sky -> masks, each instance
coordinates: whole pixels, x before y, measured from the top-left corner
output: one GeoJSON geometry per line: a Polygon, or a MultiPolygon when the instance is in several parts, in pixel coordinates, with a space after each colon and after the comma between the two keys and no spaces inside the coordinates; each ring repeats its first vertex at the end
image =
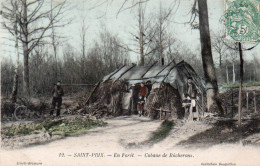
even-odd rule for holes
{"type": "MultiPolygon", "coordinates": [[[[85,21],[88,27],[87,34],[87,47],[91,48],[97,39],[100,32],[105,28],[113,34],[117,35],[126,44],[132,44],[130,32],[135,32],[135,30],[132,26],[136,24],[136,7],[122,11],[118,15],[118,12],[124,1],[124,0],[68,0],[68,2],[70,9],[65,16],[67,18],[72,19],[71,24],[61,29],[57,29],[58,33],[66,37],[66,40],[61,43],[64,45],[68,42],[74,49],[80,50],[80,30],[83,18],[85,18],[85,21]]],[[[190,13],[194,0],[161,0],[163,8],[173,8],[173,15],[169,21],[169,30],[175,37],[192,50],[198,52],[200,47],[200,41],[199,30],[193,30],[189,24],[183,24],[188,21],[190,17],[190,13]]],[[[224,0],[208,0],[209,23],[211,32],[223,31],[224,27],[220,20],[223,16],[224,12],[224,0]]],[[[1,28],[0,32],[1,40],[0,53],[1,57],[10,57],[10,59],[16,59],[13,43],[3,38],[9,36],[8,32],[1,28]]],[[[160,0],[149,0],[146,4],[146,14],[149,15],[158,11],[160,2],[160,0]]],[[[259,55],[260,50],[260,46],[258,46],[249,52],[245,52],[245,57],[250,59],[252,53],[259,55]]],[[[131,60],[136,61],[138,55],[131,53],[131,60]]],[[[125,4],[123,9],[124,9],[132,5],[132,1],[125,4]]],[[[58,54],[62,53],[61,47],[58,54]]],[[[56,1],[60,0],[53,0],[56,1]]]]}

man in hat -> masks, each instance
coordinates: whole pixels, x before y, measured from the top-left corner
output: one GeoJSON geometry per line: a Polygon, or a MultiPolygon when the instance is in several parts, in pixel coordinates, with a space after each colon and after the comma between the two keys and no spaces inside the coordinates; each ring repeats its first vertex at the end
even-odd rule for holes
{"type": "Polygon", "coordinates": [[[190,116],[192,120],[198,119],[198,117],[196,117],[198,113],[196,107],[197,90],[197,88],[192,79],[192,77],[188,77],[186,85],[184,87],[184,95],[186,99],[190,100],[190,108],[187,108],[187,113],[188,111],[190,112],[190,116]]]}
{"type": "Polygon", "coordinates": [[[51,114],[52,116],[55,109],[57,104],[57,111],[56,116],[59,116],[60,114],[60,110],[62,102],[62,97],[64,94],[63,89],[62,89],[60,81],[58,81],[52,91],[52,97],[53,95],[52,102],[52,109],[50,113],[50,116],[51,114]]]}
{"type": "Polygon", "coordinates": [[[152,85],[150,80],[147,81],[145,86],[147,87],[148,91],[147,95],[145,96],[148,97],[152,89],[152,85]]]}
{"type": "Polygon", "coordinates": [[[193,81],[191,77],[188,77],[186,85],[184,85],[184,92],[185,98],[189,97],[191,99],[196,99],[197,95],[197,88],[195,84],[194,85],[193,81]]]}

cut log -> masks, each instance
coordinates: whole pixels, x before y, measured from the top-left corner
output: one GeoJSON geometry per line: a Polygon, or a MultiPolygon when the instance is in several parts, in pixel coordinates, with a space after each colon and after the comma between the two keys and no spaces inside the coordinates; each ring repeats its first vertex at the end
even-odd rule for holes
{"type": "Polygon", "coordinates": [[[100,80],[93,89],[90,95],[84,104],[85,105],[86,105],[90,102],[89,101],[96,90],[99,86],[101,82],[100,80]]]}

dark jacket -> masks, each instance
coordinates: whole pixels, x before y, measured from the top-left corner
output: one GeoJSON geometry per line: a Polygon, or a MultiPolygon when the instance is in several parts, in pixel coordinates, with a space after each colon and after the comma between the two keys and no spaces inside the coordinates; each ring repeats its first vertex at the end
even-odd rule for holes
{"type": "Polygon", "coordinates": [[[146,84],[146,86],[148,90],[147,96],[145,97],[148,97],[149,96],[152,89],[152,84],[146,84]]]}
{"type": "Polygon", "coordinates": [[[197,94],[197,88],[195,84],[193,83],[192,82],[190,86],[188,83],[186,83],[183,88],[183,92],[186,98],[188,96],[191,98],[196,98],[197,94]]]}
{"type": "Polygon", "coordinates": [[[64,92],[62,88],[62,87],[55,86],[52,91],[52,94],[53,98],[62,98],[63,94],[64,96],[64,92]]]}

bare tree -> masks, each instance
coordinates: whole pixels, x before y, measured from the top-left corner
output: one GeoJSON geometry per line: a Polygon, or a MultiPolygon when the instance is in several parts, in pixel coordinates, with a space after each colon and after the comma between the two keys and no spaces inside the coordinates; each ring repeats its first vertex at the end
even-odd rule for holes
{"type": "Polygon", "coordinates": [[[232,71],[233,75],[232,73],[232,79],[233,81],[231,82],[235,83],[236,81],[236,72],[235,65],[237,61],[238,55],[238,51],[236,50],[230,49],[229,54],[230,59],[231,57],[232,67],[232,71]]]}
{"type": "Polygon", "coordinates": [[[169,24],[169,22],[168,21],[171,15],[172,9],[169,9],[167,10],[162,7],[162,3],[160,0],[159,11],[157,18],[156,29],[157,32],[155,36],[155,41],[156,41],[158,46],[157,46],[159,54],[159,56],[161,60],[161,65],[164,65],[165,63],[165,50],[167,46],[167,44],[169,44],[172,42],[169,42],[169,38],[167,36],[170,34],[167,34],[167,28],[169,24]]]}
{"type": "MultiPolygon", "coordinates": [[[[58,42],[55,30],[54,24],[55,23],[51,22],[51,44],[53,48],[54,57],[55,61],[55,70],[54,68],[55,77],[56,81],[55,82],[58,80],[58,71],[57,56],[57,52],[58,42]]],[[[53,0],[51,0],[50,5],[51,3],[51,9],[50,18],[49,16],[50,21],[52,20],[53,16],[53,0]]]]}
{"type": "Polygon", "coordinates": [[[3,27],[9,31],[15,37],[15,30],[12,22],[9,22],[14,19],[14,15],[12,15],[12,9],[17,2],[17,17],[19,29],[18,32],[18,40],[22,43],[23,49],[24,68],[23,75],[24,89],[25,95],[30,95],[29,62],[29,58],[30,54],[34,48],[42,42],[45,38],[50,37],[48,30],[55,27],[62,27],[68,23],[62,22],[63,18],[62,16],[65,11],[65,5],[66,1],[61,1],[63,2],[58,3],[51,9],[44,7],[45,3],[45,0],[35,0],[31,1],[25,0],[10,0],[3,4],[3,10],[2,14],[4,19],[3,23],[3,27]],[[50,20],[49,17],[52,13],[52,17],[50,20]]]}
{"type": "Polygon", "coordinates": [[[102,32],[100,34],[100,41],[101,42],[97,43],[97,47],[99,47],[99,53],[101,57],[100,57],[104,64],[107,68],[106,72],[111,72],[116,68],[120,67],[128,57],[127,53],[125,49],[122,49],[121,45],[124,45],[117,35],[114,35],[105,28],[104,28],[102,32]]]}
{"type": "Polygon", "coordinates": [[[219,32],[218,32],[213,35],[212,48],[218,53],[219,57],[219,65],[220,69],[222,67],[222,63],[223,57],[226,52],[228,49],[224,42],[223,43],[224,38],[223,34],[225,33],[219,32]]]}
{"type": "Polygon", "coordinates": [[[152,41],[155,35],[155,30],[153,29],[152,20],[151,18],[146,17],[145,9],[145,5],[144,7],[141,0],[138,4],[137,25],[133,28],[135,29],[135,33],[130,33],[132,36],[132,40],[134,41],[133,48],[131,48],[127,47],[128,50],[138,54],[140,55],[140,65],[145,65],[145,57],[146,57],[152,53],[156,49],[152,49],[151,46],[152,41]]]}
{"type": "Polygon", "coordinates": [[[167,52],[166,53],[168,61],[168,62],[173,61],[174,64],[176,64],[176,62],[180,57],[180,55],[178,49],[176,49],[176,48],[175,44],[176,46],[177,41],[173,36],[169,34],[166,41],[167,44],[166,45],[167,49],[166,47],[167,52]],[[174,47],[175,46],[175,49],[174,47]]]}
{"type": "Polygon", "coordinates": [[[228,56],[227,55],[229,54],[224,54],[225,56],[224,55],[225,61],[225,67],[226,77],[226,81],[228,85],[229,83],[229,76],[228,63],[228,56]]]}
{"type": "MultiPolygon", "coordinates": [[[[227,63],[225,63],[226,65],[225,69],[226,71],[224,72],[223,64],[223,60],[226,58],[226,54],[228,50],[228,48],[224,42],[224,33],[220,31],[216,32],[218,33],[213,33],[212,42],[212,47],[215,53],[217,54],[216,58],[216,62],[218,61],[219,66],[217,67],[216,68],[218,79],[219,82],[224,82],[224,80],[225,74],[222,73],[226,73],[227,81],[225,82],[229,82],[228,77],[228,71],[227,63]]],[[[227,59],[226,60],[227,62],[227,59]]]]}
{"type": "Polygon", "coordinates": [[[86,56],[86,38],[88,26],[86,26],[86,23],[85,18],[83,18],[80,31],[81,46],[81,51],[83,60],[85,60],[86,56]]]}
{"type": "Polygon", "coordinates": [[[139,37],[140,53],[141,61],[141,65],[144,65],[144,55],[145,57],[144,52],[144,35],[145,37],[144,30],[144,11],[141,4],[139,4],[139,8],[138,12],[139,11],[138,15],[139,27],[139,37]]]}
{"type": "Polygon", "coordinates": [[[257,55],[255,52],[253,55],[253,60],[254,64],[253,67],[254,65],[253,73],[254,77],[254,81],[257,81],[257,79],[259,75],[259,70],[260,64],[258,58],[257,60],[257,55]]]}
{"type": "Polygon", "coordinates": [[[207,0],[198,0],[199,16],[199,23],[200,35],[201,47],[201,51],[203,66],[207,89],[207,106],[209,110],[215,102],[217,107],[217,111],[222,115],[223,115],[223,109],[220,102],[219,97],[218,87],[217,80],[213,58],[211,48],[211,42],[209,30],[208,11],[207,4],[207,0]]]}
{"type": "Polygon", "coordinates": [[[86,56],[87,38],[86,39],[87,35],[87,31],[88,27],[86,24],[85,17],[84,17],[81,24],[80,32],[81,48],[81,68],[82,74],[81,74],[84,81],[85,79],[83,78],[86,78],[87,74],[86,60],[86,56]]]}
{"type": "Polygon", "coordinates": [[[17,27],[18,21],[17,11],[18,5],[17,7],[17,2],[15,2],[13,6],[13,14],[15,19],[13,24],[14,24],[15,41],[15,48],[16,52],[15,52],[17,56],[17,60],[15,68],[14,78],[12,91],[11,100],[13,104],[16,103],[18,90],[18,78],[19,74],[18,76],[19,59],[19,55],[18,38],[18,25],[17,27]]]}

